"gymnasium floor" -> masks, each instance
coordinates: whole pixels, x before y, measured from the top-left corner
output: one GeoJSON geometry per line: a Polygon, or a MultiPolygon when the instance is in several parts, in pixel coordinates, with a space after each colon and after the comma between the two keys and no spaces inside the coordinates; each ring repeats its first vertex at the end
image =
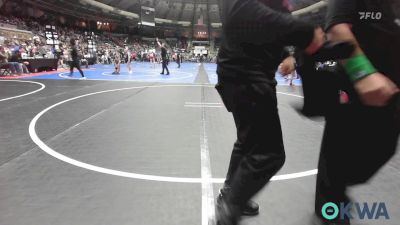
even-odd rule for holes
{"type": "MultiPolygon", "coordinates": [[[[217,93],[213,87],[216,82],[215,64],[183,63],[181,69],[177,69],[175,64],[170,65],[171,77],[159,75],[159,64],[154,69],[148,63],[136,63],[133,74],[127,73],[126,66],[122,65],[122,75],[112,75],[113,65],[98,65],[84,71],[89,79],[80,81],[77,71],[71,79],[63,72],[29,76],[16,80],[0,79],[0,225],[179,225],[213,225],[214,201],[226,172],[235,134],[232,116],[225,110],[217,93]]],[[[243,224],[254,225],[308,225],[313,211],[315,178],[319,149],[324,122],[305,119],[295,112],[292,106],[302,103],[301,86],[291,87],[280,77],[278,90],[279,106],[287,155],[286,165],[268,186],[255,198],[260,204],[260,216],[243,218],[243,224]]],[[[373,224],[398,225],[400,218],[400,159],[397,154],[368,185],[357,187],[350,191],[357,202],[385,202],[391,220],[375,220],[357,221],[357,224],[373,224]]]]}

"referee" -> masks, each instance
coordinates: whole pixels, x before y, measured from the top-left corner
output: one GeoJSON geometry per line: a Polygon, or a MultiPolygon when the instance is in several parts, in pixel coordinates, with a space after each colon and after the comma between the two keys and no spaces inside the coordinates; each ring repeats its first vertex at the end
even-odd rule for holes
{"type": "Polygon", "coordinates": [[[77,47],[76,48],[76,43],[75,39],[71,39],[70,42],[72,50],[71,51],[71,56],[72,60],[70,63],[70,75],[68,76],[72,77],[74,68],[78,68],[77,69],[80,73],[82,78],[80,79],[86,79],[86,78],[83,73],[80,66],[80,60],[77,47]]]}
{"type": "Polygon", "coordinates": [[[275,73],[282,59],[283,50],[285,46],[295,46],[309,54],[315,53],[322,45],[324,41],[324,34],[322,30],[302,21],[295,19],[287,13],[289,6],[285,0],[224,0],[222,6],[223,38],[217,61],[218,83],[216,87],[228,111],[232,112],[237,131],[237,140],[234,145],[228,171],[224,185],[217,200],[217,224],[222,225],[236,225],[241,215],[257,215],[260,207],[250,199],[268,183],[271,177],[277,173],[285,162],[285,155],[280,121],[277,106],[275,73]]]}
{"type": "Polygon", "coordinates": [[[167,50],[165,46],[165,43],[160,43],[159,39],[157,38],[156,40],[158,44],[161,49],[162,65],[162,72],[159,74],[164,75],[164,72],[166,69],[167,73],[166,75],[170,75],[170,73],[168,67],[168,63],[167,50]]]}
{"type": "Polygon", "coordinates": [[[398,95],[400,84],[400,65],[399,61],[400,47],[400,2],[395,0],[380,1],[372,0],[331,0],[329,3],[326,28],[328,37],[331,41],[351,41],[356,47],[352,57],[342,62],[348,78],[348,83],[343,85],[343,90],[337,90],[348,94],[349,100],[345,103],[338,105],[327,115],[318,168],[319,172],[317,177],[315,210],[317,215],[315,224],[350,224],[350,218],[346,217],[327,220],[323,218],[322,208],[327,203],[331,202],[337,205],[350,203],[351,199],[347,196],[346,191],[349,186],[366,183],[395,153],[399,135],[399,130],[396,126],[396,118],[400,115],[393,96],[398,95]],[[376,16],[370,16],[372,11],[376,16]]]}

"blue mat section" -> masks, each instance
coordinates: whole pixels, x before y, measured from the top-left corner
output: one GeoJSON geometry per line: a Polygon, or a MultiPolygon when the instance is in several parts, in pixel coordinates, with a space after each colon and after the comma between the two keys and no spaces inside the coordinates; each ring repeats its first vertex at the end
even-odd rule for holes
{"type": "MultiPolygon", "coordinates": [[[[205,63],[207,64],[204,64],[205,71],[207,72],[209,79],[210,83],[215,84],[218,82],[218,78],[216,73],[217,65],[215,64],[205,63]]],[[[276,79],[278,83],[278,85],[283,86],[288,86],[289,84],[289,83],[281,74],[277,73],[276,74],[276,79]]],[[[302,84],[300,79],[295,79],[297,80],[293,80],[293,84],[296,86],[301,86],[302,84]]]]}
{"type": "Polygon", "coordinates": [[[204,68],[206,72],[208,75],[209,80],[211,84],[216,84],[218,81],[218,77],[216,72],[217,66],[216,64],[212,63],[204,63],[204,68]]]}
{"type": "MultiPolygon", "coordinates": [[[[132,66],[133,70],[132,74],[128,73],[128,69],[126,64],[121,65],[121,71],[120,75],[113,75],[114,67],[113,65],[96,65],[90,66],[90,70],[83,71],[88,80],[97,80],[120,81],[152,82],[179,83],[194,83],[196,77],[199,69],[199,64],[195,63],[183,63],[179,70],[176,63],[170,63],[169,68],[171,74],[168,76],[160,74],[162,68],[160,64],[153,65],[149,63],[133,63],[132,66]]],[[[69,72],[59,73],[61,72],[56,72],[53,74],[48,74],[46,75],[29,77],[25,78],[30,80],[35,79],[54,79],[58,80],[69,79],[78,79],[81,77],[78,71],[75,69],[72,77],[69,77],[69,72]]]]}
{"type": "MultiPolygon", "coordinates": [[[[177,68],[177,64],[173,62],[169,64],[169,67],[171,75],[168,76],[164,75],[160,75],[161,69],[162,69],[160,64],[153,64],[145,62],[145,63],[132,63],[133,72],[130,75],[126,64],[121,65],[121,71],[120,75],[113,75],[114,65],[96,65],[90,66],[90,69],[84,71],[85,76],[90,80],[119,81],[151,82],[172,83],[194,83],[199,70],[200,64],[198,63],[182,63],[180,69],[177,68]]],[[[78,79],[81,77],[78,71],[75,69],[72,77],[69,77],[69,72],[62,72],[64,73],[57,72],[49,74],[23,78],[24,79],[51,79],[55,80],[78,79]]],[[[216,84],[218,80],[216,72],[217,65],[212,63],[203,64],[209,80],[211,84],[216,84]]],[[[289,82],[278,73],[277,72],[276,77],[279,85],[284,86],[289,85],[289,82]]],[[[297,79],[292,82],[297,86],[301,86],[301,79],[297,79]]]]}

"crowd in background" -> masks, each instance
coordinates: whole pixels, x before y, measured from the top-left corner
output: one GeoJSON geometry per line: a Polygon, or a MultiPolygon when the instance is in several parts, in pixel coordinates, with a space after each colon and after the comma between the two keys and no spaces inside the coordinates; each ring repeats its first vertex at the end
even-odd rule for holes
{"type": "MultiPolygon", "coordinates": [[[[88,49],[87,33],[84,30],[70,26],[57,26],[56,30],[58,34],[59,44],[57,47],[46,44],[45,31],[46,33],[46,23],[28,18],[19,18],[11,16],[0,16],[0,27],[5,27],[32,32],[32,37],[27,40],[9,39],[0,44],[1,48],[0,63],[0,67],[8,66],[14,76],[29,72],[26,68],[29,64],[23,59],[32,58],[57,58],[59,61],[59,67],[65,68],[70,58],[70,40],[73,39],[77,41],[77,47],[82,63],[88,65],[88,61],[94,63],[113,64],[117,55],[123,62],[128,60],[128,56],[134,61],[145,62],[150,60],[150,58],[155,58],[156,63],[161,61],[160,52],[156,44],[155,39],[144,38],[125,35],[121,35],[115,36],[111,33],[93,33],[93,39],[96,44],[95,48],[88,49]]],[[[197,56],[189,53],[188,49],[182,49],[182,47],[187,47],[188,43],[185,41],[171,39],[167,40],[163,40],[169,50],[168,57],[171,60],[175,60],[178,52],[182,61],[201,62],[210,62],[215,61],[215,56],[197,56]]]]}

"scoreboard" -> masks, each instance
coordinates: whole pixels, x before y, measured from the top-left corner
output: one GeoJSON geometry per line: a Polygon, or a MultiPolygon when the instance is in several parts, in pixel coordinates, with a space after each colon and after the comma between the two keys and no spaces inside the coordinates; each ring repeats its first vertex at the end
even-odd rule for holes
{"type": "Polygon", "coordinates": [[[57,50],[59,50],[59,44],[60,44],[59,40],[59,36],[56,30],[56,27],[51,25],[46,25],[45,27],[45,31],[46,43],[47,45],[51,45],[57,50]]]}
{"type": "Polygon", "coordinates": [[[150,7],[142,6],[141,9],[141,25],[146,26],[155,27],[155,9],[150,7]]]}
{"type": "Polygon", "coordinates": [[[207,40],[209,39],[209,35],[208,28],[206,25],[195,25],[194,27],[193,38],[196,40],[207,40]]]}

